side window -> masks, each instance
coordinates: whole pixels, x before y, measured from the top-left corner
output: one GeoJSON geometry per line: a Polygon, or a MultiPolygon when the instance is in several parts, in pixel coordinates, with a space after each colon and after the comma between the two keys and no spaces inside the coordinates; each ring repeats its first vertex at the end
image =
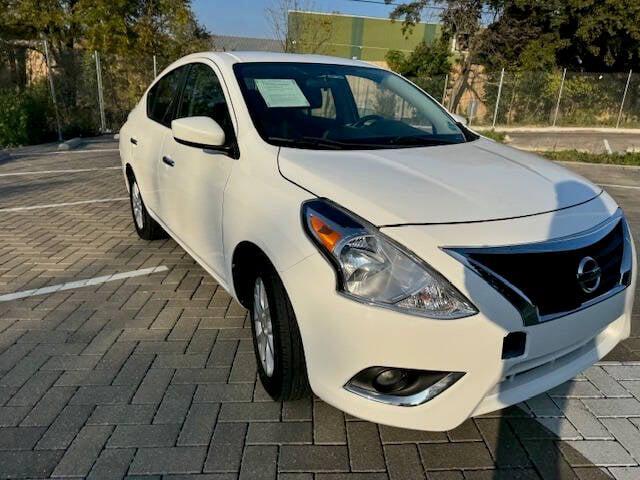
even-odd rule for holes
{"type": "Polygon", "coordinates": [[[180,67],[167,74],[156,83],[149,91],[147,97],[147,117],[168,127],[170,126],[171,116],[171,112],[177,99],[177,94],[186,69],[184,67],[180,67]]]}
{"type": "Polygon", "coordinates": [[[321,95],[322,101],[320,105],[316,108],[311,109],[311,115],[315,117],[321,117],[331,119],[336,119],[336,106],[332,90],[329,88],[321,88],[321,95]]]}
{"type": "Polygon", "coordinates": [[[197,116],[204,116],[212,118],[221,126],[225,133],[228,140],[233,139],[235,135],[228,108],[220,82],[214,71],[206,65],[201,63],[193,63],[188,74],[180,105],[175,118],[179,118],[197,116]]]}

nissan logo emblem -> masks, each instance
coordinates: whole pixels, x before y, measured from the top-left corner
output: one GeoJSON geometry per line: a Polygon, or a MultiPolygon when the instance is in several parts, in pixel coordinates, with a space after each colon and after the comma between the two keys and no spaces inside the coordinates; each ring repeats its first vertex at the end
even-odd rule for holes
{"type": "Polygon", "coordinates": [[[579,263],[577,273],[577,281],[583,292],[588,294],[593,292],[598,289],[601,279],[601,269],[597,261],[593,258],[589,256],[585,256],[579,263]]]}

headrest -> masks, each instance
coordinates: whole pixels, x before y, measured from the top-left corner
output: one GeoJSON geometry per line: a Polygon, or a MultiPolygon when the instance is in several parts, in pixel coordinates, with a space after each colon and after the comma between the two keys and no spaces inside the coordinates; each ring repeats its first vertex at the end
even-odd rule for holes
{"type": "Polygon", "coordinates": [[[300,85],[301,89],[302,90],[310,105],[310,108],[314,109],[321,108],[323,104],[323,94],[322,89],[320,85],[317,81],[311,80],[307,80],[300,85]]]}

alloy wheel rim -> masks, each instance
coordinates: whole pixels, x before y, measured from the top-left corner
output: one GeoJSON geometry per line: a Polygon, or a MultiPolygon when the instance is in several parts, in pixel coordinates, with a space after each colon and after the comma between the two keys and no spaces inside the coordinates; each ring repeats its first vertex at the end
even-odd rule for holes
{"type": "Polygon", "coordinates": [[[258,352],[261,364],[265,374],[269,377],[273,376],[274,368],[274,360],[275,358],[274,351],[273,328],[268,300],[264,283],[262,279],[257,277],[254,287],[254,297],[253,320],[257,343],[258,352]]]}
{"type": "Polygon", "coordinates": [[[139,189],[136,182],[134,182],[132,188],[132,203],[135,222],[139,229],[143,229],[144,225],[143,210],[142,205],[142,201],[139,189]]]}

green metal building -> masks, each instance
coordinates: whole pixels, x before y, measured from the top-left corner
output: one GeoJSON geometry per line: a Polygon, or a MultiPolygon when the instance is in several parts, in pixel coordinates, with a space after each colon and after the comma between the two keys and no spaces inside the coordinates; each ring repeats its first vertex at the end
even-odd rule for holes
{"type": "Polygon", "coordinates": [[[384,64],[386,53],[390,50],[397,50],[407,53],[413,51],[416,45],[423,41],[431,45],[441,34],[441,24],[421,23],[415,26],[411,33],[403,34],[401,21],[396,22],[383,18],[368,17],[300,11],[290,11],[288,17],[290,41],[296,46],[296,50],[305,53],[318,53],[362,60],[384,64]]]}

